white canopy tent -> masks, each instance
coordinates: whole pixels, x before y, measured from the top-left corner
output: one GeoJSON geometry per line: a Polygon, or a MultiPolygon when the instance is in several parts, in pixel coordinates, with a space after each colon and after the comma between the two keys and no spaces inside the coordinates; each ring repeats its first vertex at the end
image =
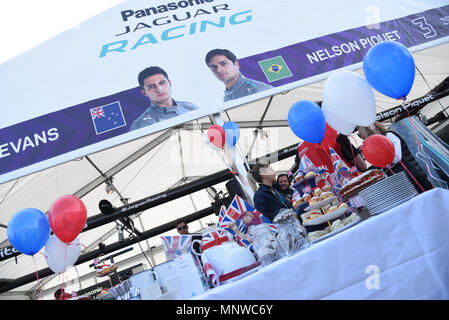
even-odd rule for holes
{"type": "MultiPolygon", "coordinates": [[[[5,226],[15,213],[24,208],[36,208],[46,213],[53,201],[62,195],[73,194],[82,191],[87,194],[81,197],[87,208],[89,217],[99,214],[98,202],[102,199],[108,200],[116,207],[123,206],[120,196],[131,202],[147,197],[225,169],[226,165],[216,151],[205,144],[205,133],[211,122],[211,118],[203,118],[178,128],[168,129],[73,161],[4,183],[0,187],[0,223],[5,226]],[[113,184],[118,192],[107,194],[105,190],[105,180],[111,176],[103,176],[109,172],[113,172],[113,184]]],[[[289,129],[287,121],[288,110],[294,102],[301,100],[322,101],[321,91],[324,80],[312,84],[257,101],[229,110],[220,114],[223,121],[234,121],[240,125],[241,131],[238,147],[242,154],[252,159],[297,143],[299,139],[289,129]]],[[[26,5],[31,14],[27,19],[26,37],[30,46],[38,45],[37,35],[43,35],[42,41],[77,24],[94,15],[122,1],[64,1],[64,5],[58,1],[17,1],[7,10],[0,9],[3,14],[0,27],[3,33],[12,22],[6,20],[8,13],[26,5]],[[49,24],[53,33],[44,36],[44,31],[38,29],[44,20],[49,24]],[[57,27],[58,15],[67,24],[57,27]],[[47,10],[45,5],[51,6],[53,10],[47,10]],[[33,44],[30,39],[37,39],[33,44]]],[[[69,269],[64,275],[54,275],[22,286],[0,295],[0,299],[36,299],[35,291],[42,286],[43,293],[38,298],[51,299],[54,291],[64,283],[69,291],[87,287],[100,280],[95,278],[95,274],[88,262],[69,269]]],[[[211,201],[205,189],[145,211],[132,218],[135,226],[140,231],[148,230],[211,206],[211,201]]],[[[449,75],[449,43],[413,53],[417,69],[414,85],[408,99],[412,100],[424,95],[449,75]]],[[[148,256],[153,265],[165,261],[165,256],[160,247],[161,243],[160,236],[156,236],[133,246],[133,250],[116,258],[121,270],[139,263],[148,264],[148,256]]],[[[44,255],[39,253],[32,257],[23,255],[0,262],[0,279],[16,279],[47,267],[44,255]]],[[[80,234],[79,239],[83,245],[81,253],[96,249],[99,241],[107,245],[117,242],[117,224],[113,222],[80,234]]],[[[16,24],[13,32],[2,35],[3,43],[8,43],[9,55],[2,49],[0,63],[29,48],[19,48],[25,35],[17,33],[16,24]],[[14,36],[9,42],[4,39],[6,35],[14,36]]],[[[428,105],[422,112],[429,118],[449,106],[449,98],[445,98],[428,105]]],[[[377,113],[395,106],[400,103],[376,92],[377,113]]],[[[217,218],[213,214],[189,224],[191,231],[198,231],[216,222],[217,218]]],[[[273,164],[278,171],[286,171],[294,164],[294,159],[290,158],[273,164]]],[[[8,245],[6,227],[0,229],[0,248],[8,245]]],[[[220,191],[227,192],[223,182],[213,187],[220,191]]],[[[175,229],[164,234],[177,234],[175,229]]],[[[353,137],[358,145],[359,140],[353,137]]]]}

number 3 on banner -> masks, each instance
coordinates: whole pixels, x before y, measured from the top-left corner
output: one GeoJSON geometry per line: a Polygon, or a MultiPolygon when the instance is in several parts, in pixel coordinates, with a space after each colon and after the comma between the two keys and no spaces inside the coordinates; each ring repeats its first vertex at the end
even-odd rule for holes
{"type": "Polygon", "coordinates": [[[423,31],[423,36],[427,39],[435,37],[437,34],[432,25],[428,24],[425,18],[426,17],[420,17],[413,20],[412,19],[412,23],[418,26],[423,31]]]}

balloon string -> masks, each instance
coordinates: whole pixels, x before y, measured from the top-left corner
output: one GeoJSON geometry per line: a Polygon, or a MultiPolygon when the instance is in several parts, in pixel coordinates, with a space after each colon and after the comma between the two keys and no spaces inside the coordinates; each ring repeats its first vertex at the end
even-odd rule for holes
{"type": "MultiPolygon", "coordinates": [[[[412,125],[415,136],[419,147],[421,147],[421,144],[418,137],[416,129],[413,122],[411,121],[410,121],[412,125]]],[[[409,119],[411,116],[409,112],[408,108],[406,108],[406,109],[409,119]]]]}
{"type": "Polygon", "coordinates": [[[327,154],[331,164],[332,168],[329,169],[333,169],[332,159],[329,152],[327,151],[321,143],[317,144],[322,147],[321,148],[325,151],[326,155],[327,154]]]}
{"type": "MultiPolygon", "coordinates": [[[[360,173],[357,168],[355,157],[354,151],[353,150],[353,146],[351,142],[350,144],[351,150],[353,157],[354,165],[357,170],[356,172],[356,176],[359,176],[360,174],[360,173]]],[[[354,137],[350,136],[349,137],[355,142],[353,143],[357,144],[357,142],[354,137]]]]}
{"type": "Polygon", "coordinates": [[[61,282],[61,291],[60,300],[64,300],[62,298],[62,293],[64,290],[64,274],[61,274],[62,277],[61,282]]]}
{"type": "Polygon", "coordinates": [[[388,170],[394,175],[395,174],[392,170],[391,165],[387,165],[388,170]]]}
{"type": "Polygon", "coordinates": [[[33,261],[35,269],[35,271],[38,283],[38,293],[39,291],[38,300],[40,295],[41,289],[41,285],[39,277],[37,270],[35,259],[35,257],[33,254],[33,261]]]}
{"type": "Polygon", "coordinates": [[[355,157],[353,149],[353,146],[351,142],[349,143],[351,151],[353,158],[354,164],[355,166],[355,157]]]}
{"type": "Polygon", "coordinates": [[[407,168],[403,163],[403,162],[399,160],[399,161],[404,168],[407,172],[413,179],[417,184],[424,193],[426,191],[423,188],[416,179],[410,172],[407,168]]]}
{"type": "Polygon", "coordinates": [[[61,293],[59,299],[60,300],[62,300],[62,294],[63,286],[63,282],[61,280],[61,273],[58,273],[58,282],[60,282],[61,286],[61,293]]]}
{"type": "MultiPolygon", "coordinates": [[[[64,263],[64,268],[65,270],[66,263],[67,251],[68,245],[66,244],[65,248],[64,263]]],[[[62,277],[61,289],[63,289],[64,277],[64,273],[62,277]]],[[[61,301],[62,299],[62,293],[61,295],[61,301]]]]}
{"type": "Polygon", "coordinates": [[[206,144],[207,144],[213,149],[217,151],[217,153],[223,162],[224,162],[231,174],[235,175],[233,176],[237,175],[237,173],[233,171],[232,167],[221,153],[224,150],[220,149],[220,150],[217,148],[212,144],[207,136],[207,134],[204,134],[204,135],[206,139],[206,144]]]}

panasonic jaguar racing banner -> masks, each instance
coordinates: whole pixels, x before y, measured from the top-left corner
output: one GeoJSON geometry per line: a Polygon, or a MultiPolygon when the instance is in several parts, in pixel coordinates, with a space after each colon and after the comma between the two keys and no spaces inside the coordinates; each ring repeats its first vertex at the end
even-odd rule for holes
{"type": "Polygon", "coordinates": [[[415,51],[441,44],[449,40],[449,1],[378,0],[374,6],[369,0],[358,1],[236,0],[129,0],[67,31],[23,54],[0,65],[0,183],[7,181],[144,136],[262,98],[327,78],[332,71],[342,68],[359,69],[364,56],[371,47],[383,41],[398,41],[415,51]]]}

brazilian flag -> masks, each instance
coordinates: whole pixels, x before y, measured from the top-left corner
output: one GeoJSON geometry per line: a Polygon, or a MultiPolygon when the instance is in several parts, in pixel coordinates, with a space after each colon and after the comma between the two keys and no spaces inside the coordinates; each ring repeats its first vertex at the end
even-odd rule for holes
{"type": "Polygon", "coordinates": [[[268,59],[259,61],[258,62],[267,78],[269,82],[271,82],[286,78],[292,76],[292,74],[286,63],[282,57],[283,56],[279,56],[268,59]]]}

